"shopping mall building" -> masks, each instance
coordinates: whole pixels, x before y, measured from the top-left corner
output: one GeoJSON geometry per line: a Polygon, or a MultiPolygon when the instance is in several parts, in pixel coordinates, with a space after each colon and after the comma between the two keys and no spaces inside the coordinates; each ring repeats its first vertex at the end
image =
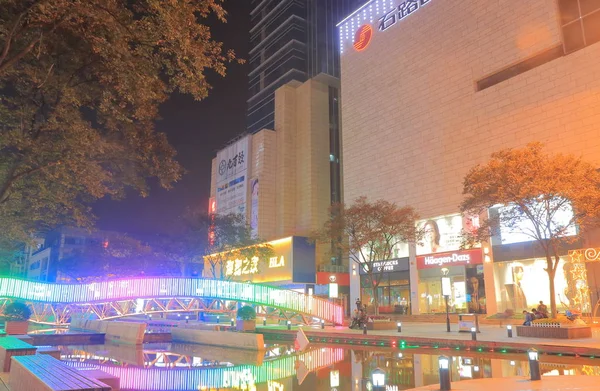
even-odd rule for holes
{"type": "MultiPolygon", "coordinates": [[[[510,309],[517,311],[535,306],[541,300],[550,302],[544,259],[535,244],[501,229],[500,235],[477,249],[460,250],[460,231],[478,223],[480,216],[466,217],[460,215],[458,206],[462,200],[463,178],[470,168],[487,160],[491,153],[505,148],[521,147],[532,141],[544,142],[547,152],[573,153],[600,167],[600,3],[596,1],[572,0],[520,0],[460,2],[445,0],[371,0],[338,24],[342,63],[341,92],[343,133],[342,137],[344,198],[348,204],[361,195],[415,207],[433,235],[421,246],[409,245],[399,250],[379,289],[380,302],[389,311],[401,311],[405,302],[413,314],[445,311],[440,286],[442,274],[451,278],[453,310],[495,313],[510,309]]],[[[589,310],[598,301],[596,280],[600,283],[597,252],[589,251],[587,263],[574,265],[566,249],[555,279],[560,308],[573,307],[575,285],[583,289],[582,279],[591,289],[581,308],[589,310]]],[[[352,273],[352,297],[362,294],[363,302],[369,302],[372,294],[360,272],[352,273]]],[[[600,247],[600,235],[589,235],[570,250],[600,247]]]]}

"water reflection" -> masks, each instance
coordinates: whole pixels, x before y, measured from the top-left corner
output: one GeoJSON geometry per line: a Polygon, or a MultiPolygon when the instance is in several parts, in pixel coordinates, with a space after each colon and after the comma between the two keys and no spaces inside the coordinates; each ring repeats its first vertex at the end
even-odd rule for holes
{"type": "MultiPolygon", "coordinates": [[[[174,344],[150,344],[138,349],[127,346],[105,345],[60,347],[62,360],[75,367],[95,367],[120,378],[122,390],[175,391],[208,390],[305,391],[367,390],[372,373],[378,367],[386,374],[386,391],[404,390],[420,386],[439,383],[438,372],[438,357],[442,354],[451,357],[452,381],[496,377],[529,376],[529,370],[525,354],[485,353],[435,349],[405,349],[339,348],[315,345],[303,352],[295,352],[291,345],[271,345],[262,353],[241,350],[172,343],[174,344]]],[[[541,356],[539,365],[544,376],[583,375],[600,375],[600,362],[596,359],[584,359],[571,357],[541,356]]]]}

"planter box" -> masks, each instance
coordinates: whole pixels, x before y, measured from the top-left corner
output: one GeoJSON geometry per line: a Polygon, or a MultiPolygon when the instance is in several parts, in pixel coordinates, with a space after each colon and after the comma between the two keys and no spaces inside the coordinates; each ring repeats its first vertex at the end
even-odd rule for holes
{"type": "Polygon", "coordinates": [[[591,327],[587,326],[561,327],[550,327],[528,326],[517,326],[517,336],[523,337],[540,338],[567,339],[591,338],[592,334],[591,327]]]}
{"type": "Polygon", "coordinates": [[[367,329],[370,330],[393,330],[397,328],[397,326],[396,322],[392,321],[374,321],[372,322],[367,322],[367,329]]]}
{"type": "Polygon", "coordinates": [[[245,332],[246,331],[253,331],[253,333],[256,329],[256,320],[243,320],[237,319],[236,322],[236,330],[239,331],[245,332]]]}
{"type": "Polygon", "coordinates": [[[27,321],[6,321],[5,324],[5,330],[6,334],[11,335],[23,335],[27,334],[28,330],[29,322],[27,321]]]}

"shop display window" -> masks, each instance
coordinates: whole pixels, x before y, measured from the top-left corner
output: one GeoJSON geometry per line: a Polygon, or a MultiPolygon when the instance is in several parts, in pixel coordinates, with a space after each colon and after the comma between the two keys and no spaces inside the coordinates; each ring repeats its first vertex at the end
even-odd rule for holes
{"type": "MultiPolygon", "coordinates": [[[[537,307],[540,300],[549,305],[550,299],[549,277],[546,271],[547,263],[546,259],[530,259],[510,262],[499,262],[494,265],[494,273],[496,292],[496,298],[498,302],[498,311],[503,312],[507,310],[512,310],[517,313],[537,307]]],[[[566,262],[561,258],[558,265],[554,281],[556,297],[557,309],[562,312],[570,308],[574,303],[573,286],[576,282],[572,279],[573,273],[569,272],[571,264],[566,262]]]]}

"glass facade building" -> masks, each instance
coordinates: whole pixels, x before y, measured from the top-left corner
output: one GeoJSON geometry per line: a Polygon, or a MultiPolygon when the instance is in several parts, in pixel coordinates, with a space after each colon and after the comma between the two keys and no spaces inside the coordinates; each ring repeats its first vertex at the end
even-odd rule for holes
{"type": "Polygon", "coordinates": [[[250,37],[251,41],[251,49],[249,55],[250,70],[247,127],[249,133],[255,133],[263,129],[274,129],[274,95],[277,88],[293,80],[304,82],[313,77],[322,73],[337,77],[340,73],[339,44],[335,25],[360,4],[363,0],[252,0],[251,23],[250,37]]]}

